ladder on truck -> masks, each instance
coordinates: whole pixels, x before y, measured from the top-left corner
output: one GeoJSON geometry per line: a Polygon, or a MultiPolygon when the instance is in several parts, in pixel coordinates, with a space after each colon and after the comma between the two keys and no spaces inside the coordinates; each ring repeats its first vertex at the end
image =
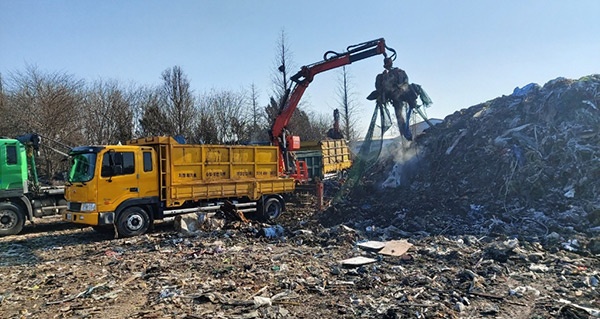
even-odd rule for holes
{"type": "Polygon", "coordinates": [[[167,190],[169,181],[168,177],[170,172],[170,166],[168,162],[169,145],[163,144],[159,144],[159,153],[158,151],[160,174],[159,178],[160,196],[160,200],[164,202],[167,198],[167,190]]]}

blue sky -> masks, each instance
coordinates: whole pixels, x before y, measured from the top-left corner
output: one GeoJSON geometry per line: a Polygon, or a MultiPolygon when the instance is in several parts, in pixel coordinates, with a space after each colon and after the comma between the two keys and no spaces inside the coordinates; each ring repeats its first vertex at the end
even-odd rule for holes
{"type": "MultiPolygon", "coordinates": [[[[176,1],[0,0],[0,72],[5,76],[11,72],[24,70],[27,65],[37,66],[41,71],[68,73],[87,81],[115,79],[125,83],[159,85],[161,71],[176,65],[181,66],[197,95],[210,90],[240,90],[254,83],[258,89],[261,104],[266,104],[270,93],[278,39],[283,29],[286,35],[295,73],[301,66],[320,61],[325,50],[343,51],[347,46],[383,37],[399,53],[395,65],[407,71],[411,81],[422,85],[435,103],[426,111],[431,118],[442,118],[456,111],[512,92],[515,87],[534,82],[542,84],[557,77],[575,78],[600,72],[600,24],[597,17],[600,10],[600,1],[485,0],[471,1],[342,1],[310,0],[296,1],[264,0],[176,1]]],[[[348,66],[355,101],[358,105],[364,129],[375,106],[364,98],[373,90],[375,76],[382,71],[382,57],[378,56],[348,66]]],[[[333,70],[317,76],[306,92],[303,103],[310,111],[328,114],[338,105],[337,90],[341,71],[333,70]]]]}

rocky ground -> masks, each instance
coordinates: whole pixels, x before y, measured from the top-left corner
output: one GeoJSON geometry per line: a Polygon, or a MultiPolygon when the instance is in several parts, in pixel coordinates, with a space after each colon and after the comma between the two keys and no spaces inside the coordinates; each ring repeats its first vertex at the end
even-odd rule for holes
{"type": "Polygon", "coordinates": [[[184,234],[176,231],[172,222],[159,223],[150,234],[133,238],[117,239],[49,218],[34,227],[27,226],[23,235],[0,238],[0,318],[360,318],[589,318],[600,309],[599,279],[600,259],[577,245],[545,247],[538,243],[500,236],[475,236],[415,235],[408,239],[413,245],[403,256],[387,256],[359,248],[358,244],[370,239],[389,240],[385,235],[376,235],[378,228],[365,230],[339,225],[326,228],[319,221],[322,216],[306,203],[312,198],[307,195],[298,197],[280,224],[285,231],[283,237],[265,238],[260,230],[268,225],[217,220],[204,224],[198,232],[184,234]],[[356,256],[371,257],[374,262],[359,266],[344,266],[341,261],[356,256]]]}
{"type": "MultiPolygon", "coordinates": [[[[0,318],[435,318],[600,318],[600,133],[600,76],[590,76],[578,80],[556,79],[542,86],[530,85],[507,95],[458,112],[405,147],[399,142],[382,154],[381,161],[367,170],[357,186],[342,189],[342,196],[327,199],[331,208],[319,213],[312,194],[296,194],[277,226],[210,218],[192,232],[177,231],[174,222],[161,222],[145,236],[117,239],[50,218],[26,227],[23,235],[0,238],[0,318]],[[405,254],[384,254],[382,250],[361,248],[367,241],[385,244],[397,239],[405,239],[412,245],[405,254]],[[345,259],[365,256],[364,264],[346,265],[345,259]],[[263,236],[272,230],[273,238],[263,236]]],[[[328,184],[325,189],[333,196],[334,185],[328,184]]]]}

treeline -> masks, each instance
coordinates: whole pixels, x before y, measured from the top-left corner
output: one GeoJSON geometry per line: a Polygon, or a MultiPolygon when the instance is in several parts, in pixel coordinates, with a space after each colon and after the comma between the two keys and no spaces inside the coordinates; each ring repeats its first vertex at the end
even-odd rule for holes
{"type": "MultiPolygon", "coordinates": [[[[161,82],[157,87],[145,87],[133,84],[126,85],[114,80],[100,80],[88,82],[64,72],[43,72],[32,66],[21,72],[14,72],[7,75],[0,74],[0,136],[14,137],[33,132],[42,135],[42,142],[48,146],[52,140],[69,146],[122,143],[133,138],[158,135],[181,136],[189,143],[222,144],[269,142],[268,131],[279,110],[279,96],[271,97],[267,105],[260,105],[258,92],[254,85],[246,90],[234,91],[215,89],[205,93],[197,94],[190,88],[190,80],[178,65],[162,71],[161,82]]],[[[322,139],[332,124],[332,117],[307,113],[298,108],[291,121],[289,130],[305,141],[322,139]]],[[[57,163],[57,156],[51,149],[41,148],[42,157],[47,159],[48,173],[60,170],[62,165],[57,163]]]]}

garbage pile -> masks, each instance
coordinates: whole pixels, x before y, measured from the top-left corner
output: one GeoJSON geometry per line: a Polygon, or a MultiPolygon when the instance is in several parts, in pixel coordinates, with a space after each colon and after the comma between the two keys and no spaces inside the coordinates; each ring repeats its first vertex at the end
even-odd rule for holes
{"type": "Polygon", "coordinates": [[[407,148],[403,148],[400,142],[366,175],[361,185],[322,216],[321,221],[327,225],[343,223],[362,229],[374,225],[391,236],[400,235],[407,237],[418,235],[474,235],[511,236],[526,240],[562,244],[573,249],[584,249],[590,238],[600,235],[600,75],[592,75],[575,80],[560,78],[550,81],[543,86],[532,84],[515,89],[513,93],[459,111],[447,117],[444,122],[428,130],[407,148]],[[416,154],[410,159],[396,160],[412,153],[416,154]],[[569,241],[578,241],[577,247],[568,244],[569,241]]]}

